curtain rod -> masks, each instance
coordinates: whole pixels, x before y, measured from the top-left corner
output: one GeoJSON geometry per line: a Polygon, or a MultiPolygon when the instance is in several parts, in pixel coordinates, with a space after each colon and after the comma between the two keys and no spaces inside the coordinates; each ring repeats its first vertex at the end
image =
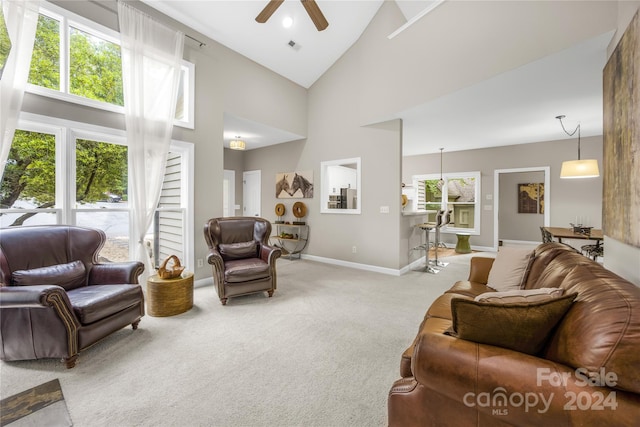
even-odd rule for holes
{"type": "MultiPolygon", "coordinates": [[[[92,0],[91,3],[93,3],[104,9],[109,11],[117,15],[117,9],[114,9],[110,7],[106,4],[100,1],[92,0]]],[[[199,47],[207,46],[205,45],[207,44],[193,37],[186,33],[184,33],[185,37],[186,37],[194,41],[199,44],[199,47]]]]}

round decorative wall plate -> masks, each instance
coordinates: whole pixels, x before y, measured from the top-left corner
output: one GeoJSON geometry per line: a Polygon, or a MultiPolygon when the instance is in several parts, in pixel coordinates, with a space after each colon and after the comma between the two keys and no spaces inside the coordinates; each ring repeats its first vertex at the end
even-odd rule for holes
{"type": "Polygon", "coordinates": [[[304,203],[300,202],[295,202],[292,209],[293,213],[296,218],[302,218],[306,216],[306,206],[304,203]]]}
{"type": "Polygon", "coordinates": [[[285,213],[285,208],[284,204],[280,203],[277,203],[275,207],[275,212],[278,217],[283,216],[285,213]]]}

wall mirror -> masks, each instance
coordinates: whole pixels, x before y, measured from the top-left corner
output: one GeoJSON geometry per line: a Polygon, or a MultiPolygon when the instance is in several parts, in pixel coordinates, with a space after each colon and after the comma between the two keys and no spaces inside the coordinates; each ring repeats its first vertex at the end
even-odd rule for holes
{"type": "Polygon", "coordinates": [[[353,158],[321,162],[321,213],[361,214],[361,158],[353,158]]]}

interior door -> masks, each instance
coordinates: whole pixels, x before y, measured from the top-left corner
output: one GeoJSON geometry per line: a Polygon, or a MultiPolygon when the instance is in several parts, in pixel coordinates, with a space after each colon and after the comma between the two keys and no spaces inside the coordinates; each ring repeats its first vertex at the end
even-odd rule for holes
{"type": "Polygon", "coordinates": [[[254,216],[261,217],[261,173],[260,169],[255,171],[247,171],[243,172],[243,216],[254,216]]]}

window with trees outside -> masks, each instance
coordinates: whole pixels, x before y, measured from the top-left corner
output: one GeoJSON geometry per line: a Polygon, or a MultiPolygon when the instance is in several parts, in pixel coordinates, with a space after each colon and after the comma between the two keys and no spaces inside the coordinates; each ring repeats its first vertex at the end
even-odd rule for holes
{"type": "MultiPolygon", "coordinates": [[[[49,3],[45,2],[41,5],[28,82],[27,91],[42,95],[110,111],[124,113],[124,104],[120,48],[118,33],[49,3]]],[[[174,125],[190,128],[194,128],[194,83],[195,65],[183,60],[174,125]]],[[[7,54],[10,46],[6,30],[0,29],[0,61],[7,54]]]]}
{"type": "Polygon", "coordinates": [[[429,221],[434,221],[437,210],[452,210],[450,223],[441,230],[445,232],[464,232],[476,235],[480,235],[480,190],[481,176],[480,172],[462,172],[459,173],[442,174],[442,181],[439,174],[417,175],[413,177],[413,186],[416,192],[414,199],[414,211],[428,213],[429,221]]]}
{"type": "MultiPolygon", "coordinates": [[[[124,261],[132,258],[130,218],[128,171],[128,148],[125,144],[124,132],[55,119],[33,116],[40,121],[21,122],[16,132],[0,187],[0,227],[53,224],[69,224],[101,229],[106,233],[107,240],[100,254],[105,261],[124,261]]],[[[190,248],[193,231],[187,212],[192,211],[192,166],[192,144],[173,142],[168,155],[163,187],[154,222],[148,231],[145,242],[155,266],[172,253],[188,264],[192,259],[190,248]]]]}

